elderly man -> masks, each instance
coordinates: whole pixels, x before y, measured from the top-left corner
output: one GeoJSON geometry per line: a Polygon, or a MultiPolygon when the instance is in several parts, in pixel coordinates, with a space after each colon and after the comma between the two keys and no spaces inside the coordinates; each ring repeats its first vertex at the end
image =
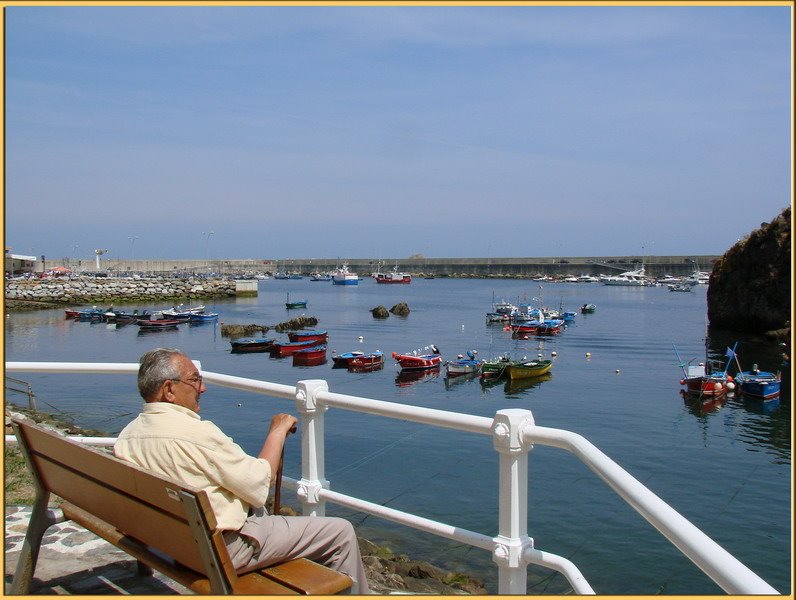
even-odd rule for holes
{"type": "Polygon", "coordinates": [[[346,574],[353,579],[352,594],[369,593],[355,532],[347,520],[331,517],[289,517],[267,514],[264,507],[273,477],[277,472],[285,438],[296,427],[297,419],[289,414],[277,414],[272,418],[267,436],[257,457],[249,456],[214,424],[199,417],[200,397],[206,390],[200,373],[189,357],[178,350],[159,348],[146,353],[141,357],[138,378],[139,392],[146,402],[140,415],[123,429],[114,446],[115,455],[152,471],[206,490],[235,569],[241,573],[295,558],[306,557],[346,574]]]}

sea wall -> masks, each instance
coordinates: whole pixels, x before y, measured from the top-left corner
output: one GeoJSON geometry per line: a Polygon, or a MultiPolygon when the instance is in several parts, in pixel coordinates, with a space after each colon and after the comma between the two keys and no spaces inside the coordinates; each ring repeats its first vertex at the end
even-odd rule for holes
{"type": "Polygon", "coordinates": [[[203,299],[236,296],[235,281],[230,279],[178,279],[168,278],[136,279],[114,279],[81,277],[72,279],[24,280],[7,280],[5,287],[5,297],[7,301],[50,302],[61,304],[99,304],[158,300],[165,299],[203,299]]]}

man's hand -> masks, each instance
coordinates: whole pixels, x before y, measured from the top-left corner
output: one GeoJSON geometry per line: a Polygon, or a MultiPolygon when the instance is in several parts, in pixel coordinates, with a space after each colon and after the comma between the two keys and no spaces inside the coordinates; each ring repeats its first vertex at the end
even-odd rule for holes
{"type": "Polygon", "coordinates": [[[296,432],[297,428],[297,419],[292,415],[284,413],[281,413],[273,416],[271,422],[269,430],[269,435],[273,432],[282,432],[283,437],[296,432]]]}

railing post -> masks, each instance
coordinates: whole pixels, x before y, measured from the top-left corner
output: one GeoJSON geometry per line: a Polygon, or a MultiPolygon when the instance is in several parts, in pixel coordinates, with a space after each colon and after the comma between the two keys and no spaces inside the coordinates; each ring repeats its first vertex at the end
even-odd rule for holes
{"type": "Polygon", "coordinates": [[[320,498],[320,489],[329,489],[329,483],[325,478],[324,427],[324,414],[327,409],[325,405],[317,403],[316,396],[318,392],[328,392],[328,383],[323,380],[305,380],[297,382],[295,399],[297,410],[301,416],[301,449],[302,477],[298,482],[297,495],[302,504],[302,514],[309,516],[325,516],[325,501],[320,498]]]}
{"type": "Polygon", "coordinates": [[[499,455],[499,531],[497,536],[493,538],[493,560],[498,566],[498,594],[527,594],[527,562],[524,557],[526,549],[533,548],[533,540],[527,534],[528,452],[530,448],[523,447],[521,431],[524,426],[534,424],[532,412],[521,409],[505,409],[497,412],[492,424],[493,444],[499,455]]]}

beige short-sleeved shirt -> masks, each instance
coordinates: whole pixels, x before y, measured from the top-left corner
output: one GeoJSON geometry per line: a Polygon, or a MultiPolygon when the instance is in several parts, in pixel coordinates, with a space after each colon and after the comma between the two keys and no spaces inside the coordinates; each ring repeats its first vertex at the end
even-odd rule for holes
{"type": "Polygon", "coordinates": [[[141,467],[207,491],[220,530],[238,530],[243,526],[250,506],[259,507],[264,505],[268,495],[271,472],[269,463],[264,459],[249,456],[211,421],[203,421],[198,414],[186,408],[165,402],[145,403],[141,414],[122,430],[114,446],[114,454],[141,467]]]}

